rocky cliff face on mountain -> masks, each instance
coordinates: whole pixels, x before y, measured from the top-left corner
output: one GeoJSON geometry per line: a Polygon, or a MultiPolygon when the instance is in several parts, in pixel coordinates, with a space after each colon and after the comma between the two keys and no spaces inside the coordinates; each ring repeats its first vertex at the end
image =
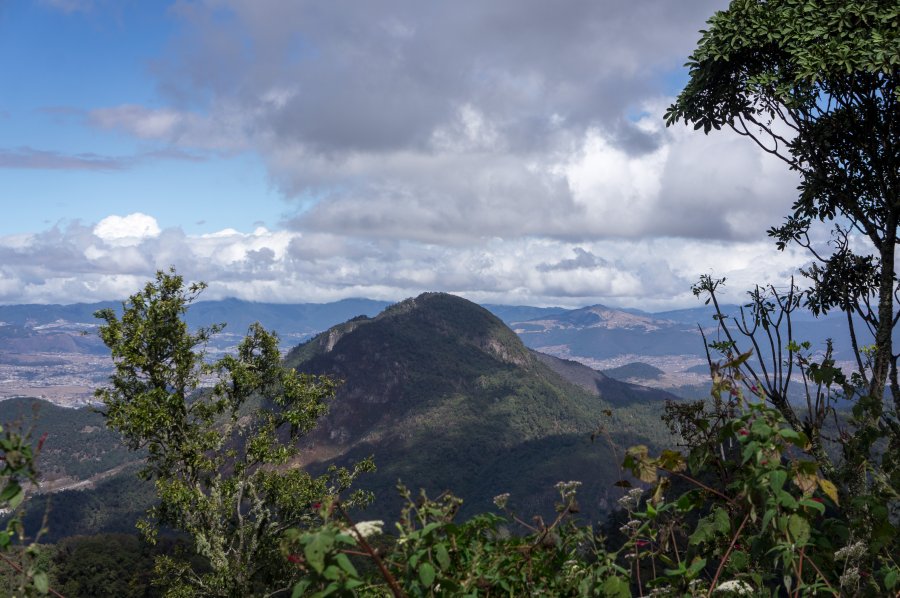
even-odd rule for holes
{"type": "Polygon", "coordinates": [[[374,454],[378,471],[360,484],[377,492],[379,514],[395,513],[397,479],[414,488],[423,487],[433,494],[452,489],[474,509],[487,509],[492,495],[511,491],[514,502],[527,511],[551,509],[555,482],[577,478],[585,483],[582,507],[591,515],[601,515],[612,496],[620,459],[606,443],[591,443],[591,434],[601,427],[615,431],[610,437],[619,448],[638,443],[654,444],[665,437],[659,419],[660,404],[671,395],[615,381],[578,364],[561,362],[528,350],[512,330],[487,310],[457,296],[431,292],[395,305],[373,318],[355,318],[318,335],[289,353],[287,363],[303,372],[328,374],[344,381],[329,412],[308,440],[304,463],[318,469],[374,454]]]}

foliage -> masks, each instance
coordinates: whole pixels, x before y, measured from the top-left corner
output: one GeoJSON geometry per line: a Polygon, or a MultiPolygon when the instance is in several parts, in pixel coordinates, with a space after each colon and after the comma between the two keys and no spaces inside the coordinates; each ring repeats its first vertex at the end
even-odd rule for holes
{"type": "MultiPolygon", "coordinates": [[[[723,281],[704,276],[693,291],[715,305],[721,339],[709,345],[735,364],[742,385],[769,403],[790,432],[802,438],[814,465],[805,465],[805,490],[826,478],[829,497],[842,504],[833,519],[851,543],[839,551],[843,564],[828,561],[826,554],[809,559],[823,568],[812,581],[795,573],[794,584],[821,583],[847,594],[896,592],[897,566],[890,556],[897,553],[897,509],[900,487],[900,390],[892,334],[899,317],[895,256],[900,218],[900,86],[900,9],[894,1],[737,0],[712,18],[689,62],[690,81],[665,116],[669,125],[683,119],[708,132],[726,125],[785,162],[800,176],[799,194],[785,223],[768,231],[780,250],[792,242],[808,250],[814,262],[801,272],[811,284],[803,293],[791,283],[785,291],[771,286],[755,289],[739,317],[730,318],[718,305],[717,292],[723,281]],[[818,355],[810,344],[797,341],[792,332],[792,313],[803,304],[818,315],[836,309],[845,314],[856,368],[848,374],[836,366],[830,341],[818,355]],[[815,220],[835,223],[831,240],[823,245],[810,231],[815,220]],[[788,388],[800,382],[805,404],[791,403],[788,388]],[[845,399],[853,407],[849,416],[841,417],[837,407],[845,399]],[[859,329],[875,338],[872,347],[861,344],[859,329]],[[888,388],[894,404],[884,401],[888,388]],[[868,246],[872,254],[855,253],[868,246]]],[[[812,526],[809,545],[801,541],[801,554],[811,555],[828,540],[817,536],[820,527],[812,526]]]]}
{"type": "Polygon", "coordinates": [[[644,445],[628,449],[624,464],[647,490],[623,479],[624,494],[618,503],[626,513],[617,534],[604,541],[592,527],[577,523],[576,482],[559,482],[558,516],[547,525],[539,518],[529,525],[507,509],[509,494],[494,499],[506,516],[485,513],[459,524],[455,521],[460,501],[449,494],[432,501],[424,495],[416,501],[401,487],[406,502],[393,537],[381,536],[378,544],[364,532],[373,522],[354,523],[338,501],[322,504],[320,528],[287,532],[283,547],[285,558],[305,574],[294,588],[294,596],[358,595],[431,596],[445,594],[464,596],[536,595],[541,596],[652,596],[900,595],[900,537],[886,507],[874,508],[871,497],[840,498],[836,484],[822,475],[816,462],[808,457],[809,439],[791,428],[779,412],[757,396],[743,397],[739,360],[717,367],[712,411],[679,405],[670,412],[672,424],[685,431],[689,446],[685,454],[667,449],[653,457],[644,445]],[[510,534],[508,525],[521,525],[524,533],[510,534]]]}
{"type": "MultiPolygon", "coordinates": [[[[890,595],[897,592],[896,582],[900,564],[895,560],[900,544],[896,520],[892,521],[885,504],[875,494],[843,497],[834,481],[823,476],[818,463],[809,457],[812,444],[804,433],[795,431],[785,420],[780,411],[767,405],[760,390],[745,401],[742,390],[745,381],[738,366],[751,355],[745,354],[716,371],[713,393],[719,400],[713,413],[683,410],[672,419],[690,432],[690,449],[686,456],[668,450],[652,459],[645,449],[632,449],[625,463],[637,477],[654,484],[653,499],[635,513],[634,535],[646,535],[650,549],[647,556],[671,567],[665,572],[663,585],[689,591],[694,578],[705,588],[719,587],[723,579],[754,593],[861,595],[890,595]],[[699,511],[704,514],[689,534],[677,568],[672,566],[672,545],[656,531],[672,527],[668,519],[699,511]],[[661,499],[673,477],[688,481],[695,488],[668,502],[661,499]],[[692,574],[682,565],[700,563],[692,574]],[[715,566],[712,581],[706,581],[715,566]]],[[[896,487],[888,499],[897,504],[896,487]]]]}
{"type": "Polygon", "coordinates": [[[139,526],[152,541],[162,524],[189,534],[197,553],[208,561],[208,570],[199,570],[186,560],[164,555],[156,560],[157,581],[168,586],[168,596],[255,596],[263,586],[287,585],[295,574],[276,557],[281,534],[290,527],[309,525],[317,517],[309,506],[345,488],[360,470],[370,468],[370,463],[316,478],[291,463],[297,452],[294,442],[327,410],[326,402],[333,395],[334,383],[327,378],[303,375],[282,367],[275,335],[254,324],[234,354],[209,364],[203,347],[221,325],[190,332],[183,318],[188,306],[204,288],[201,283],[185,287],[182,277],[163,271],[124,304],[121,318],[110,308],[96,313],[106,323],[100,327],[100,336],[111,352],[115,368],[109,385],[97,391],[109,427],[119,432],[129,449],[146,449],[148,457],[141,476],[154,480],[159,500],[139,526]]]}
{"type": "Polygon", "coordinates": [[[801,301],[795,289],[780,293],[774,288],[756,290],[750,293],[751,300],[739,318],[729,318],[722,313],[716,298],[717,287],[722,283],[705,276],[694,290],[699,294],[705,294],[716,306],[720,332],[725,338],[709,345],[731,360],[744,387],[771,404],[793,433],[800,434],[809,443],[804,449],[814,459],[816,466],[835,486],[835,491],[845,504],[844,515],[861,542],[877,544],[881,542],[896,543],[896,513],[890,519],[888,510],[900,508],[900,463],[897,458],[900,447],[900,429],[896,414],[883,409],[882,401],[869,394],[866,374],[871,375],[874,367],[873,350],[863,349],[857,351],[860,369],[848,376],[835,364],[831,343],[827,344],[824,353],[814,356],[809,343],[795,341],[791,332],[791,316],[801,301]],[[788,388],[799,383],[803,391],[804,402],[789,401],[788,388]],[[853,408],[839,412],[839,404],[846,400],[853,408]],[[741,343],[749,344],[751,348],[742,354],[741,343]]]}
{"type": "MultiPolygon", "coordinates": [[[[628,596],[627,572],[614,562],[614,556],[605,552],[589,526],[579,526],[571,516],[578,511],[575,493],[579,482],[561,482],[557,487],[560,499],[556,517],[548,524],[538,517],[533,525],[525,523],[508,510],[506,518],[486,512],[463,523],[455,522],[461,500],[448,494],[432,501],[424,494],[416,501],[405,487],[399,488],[406,502],[396,527],[398,533],[381,551],[374,548],[367,534],[376,522],[352,523],[340,503],[322,505],[323,527],[306,532],[295,531],[286,535],[283,549],[287,558],[305,573],[305,578],[294,587],[293,596],[322,596],[352,593],[361,596],[430,596],[447,594],[455,596],[533,595],[546,596],[593,595],[597,587],[610,596],[628,596]],[[506,527],[514,521],[528,531],[525,535],[512,535],[506,527]],[[359,567],[359,559],[371,559],[377,566],[359,567]],[[356,566],[349,556],[357,557],[356,566]]],[[[503,509],[509,495],[500,495],[494,501],[503,509]]]]}
{"type": "Polygon", "coordinates": [[[125,534],[134,532],[136,524],[156,502],[154,489],[136,475],[141,466],[135,464],[118,470],[108,478],[97,481],[93,487],[41,493],[31,496],[24,504],[25,511],[22,516],[22,521],[26,529],[45,529],[41,539],[45,542],[56,542],[71,536],[114,533],[125,534]]]}
{"type": "Polygon", "coordinates": [[[41,399],[20,397],[0,400],[0,421],[26,420],[29,426],[42,431],[50,440],[41,450],[37,463],[42,478],[45,482],[63,478],[85,479],[126,463],[130,460],[137,461],[141,456],[129,452],[121,443],[116,433],[106,429],[101,415],[89,407],[75,409],[62,407],[41,399]]]}
{"type": "Polygon", "coordinates": [[[800,194],[784,224],[768,231],[782,250],[791,242],[808,249],[814,264],[802,271],[812,284],[805,294],[806,304],[817,314],[836,308],[846,313],[857,362],[856,375],[869,402],[866,425],[874,435],[900,435],[900,388],[891,332],[897,323],[895,257],[900,217],[900,50],[900,9],[895,2],[876,0],[734,0],[727,10],[715,13],[688,63],[691,79],[665,116],[669,125],[681,120],[708,131],[726,126],[747,137],[788,164],[800,177],[800,194]],[[866,364],[856,339],[854,314],[876,337],[870,364],[866,364]],[[827,247],[808,234],[814,220],[834,222],[834,233],[827,247]],[[852,237],[859,232],[874,250],[870,256],[854,253],[861,244],[852,237]],[[889,384],[894,398],[892,409],[883,405],[883,396],[889,384]]]}
{"type": "MultiPolygon", "coordinates": [[[[15,423],[0,427],[0,500],[0,504],[5,516],[5,526],[0,532],[0,560],[4,569],[4,581],[10,594],[14,596],[25,596],[46,595],[50,590],[46,564],[42,558],[36,538],[26,545],[26,529],[22,522],[21,515],[26,493],[26,485],[38,486],[38,475],[36,461],[46,439],[44,435],[33,446],[30,431],[22,431],[15,423]]],[[[38,527],[37,537],[44,531],[38,527]]]]}
{"type": "Polygon", "coordinates": [[[151,546],[135,535],[117,534],[97,534],[90,536],[74,536],[57,543],[53,548],[52,565],[50,573],[56,587],[68,598],[107,596],[146,598],[161,596],[161,591],[151,585],[154,553],[159,551],[160,546],[169,542],[161,542],[156,546],[151,546]]]}

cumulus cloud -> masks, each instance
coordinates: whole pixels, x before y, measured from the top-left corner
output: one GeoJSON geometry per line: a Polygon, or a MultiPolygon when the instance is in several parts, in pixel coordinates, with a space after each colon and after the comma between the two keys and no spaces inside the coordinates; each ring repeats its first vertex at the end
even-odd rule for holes
{"type": "Polygon", "coordinates": [[[364,4],[229,0],[177,4],[172,10],[182,27],[166,58],[155,64],[161,87],[173,101],[170,107],[152,108],[131,104],[94,109],[89,118],[95,125],[182,147],[221,151],[255,150],[264,157],[274,184],[304,211],[292,224],[299,230],[322,230],[349,235],[404,236],[426,242],[467,242],[473,238],[543,235],[566,238],[660,235],[726,238],[747,237],[747,220],[771,219],[773,203],[793,190],[793,179],[757,155],[745,141],[723,135],[708,139],[683,129],[664,130],[660,120],[667,101],[659,99],[663,78],[680,68],[706,18],[724,3],[718,0],[681,4],[658,0],[636,3],[576,1],[549,5],[538,0],[425,4],[394,0],[371,6],[364,4]],[[743,209],[722,214],[738,202],[743,209]]]}
{"type": "Polygon", "coordinates": [[[667,104],[662,81],[680,68],[705,21],[724,2],[713,0],[684,4],[660,0],[632,3],[580,0],[549,4],[537,0],[427,4],[396,0],[377,4],[289,2],[278,0],[211,0],[176,4],[171,11],[182,26],[167,55],[154,66],[171,106],[150,108],[132,104],[99,108],[89,113],[92,124],[184,148],[227,152],[253,150],[263,157],[273,183],[299,209],[288,225],[297,231],[457,245],[497,237],[508,239],[536,236],[578,241],[604,237],[674,236],[701,239],[751,239],[780,216],[797,183],[778,161],[734,135],[704,136],[684,127],[665,129],[660,118],[667,104]]]}
{"type": "Polygon", "coordinates": [[[93,234],[106,244],[116,246],[132,246],[140,244],[142,240],[159,236],[161,231],[155,218],[142,213],[135,213],[125,216],[111,215],[101,220],[93,229],[93,234]]]}
{"type": "Polygon", "coordinates": [[[805,257],[793,251],[775,253],[767,241],[734,242],[674,239],[610,239],[579,243],[550,239],[493,239],[478,244],[434,246],[406,240],[364,239],[320,233],[269,230],[261,227],[247,233],[228,229],[205,235],[188,235],[178,228],[160,229],[151,215],[110,216],[93,225],[72,223],[35,234],[0,237],[0,303],[94,301],[104,299],[120,299],[137,290],[157,270],[174,265],[189,279],[209,282],[208,298],[238,297],[249,300],[283,302],[321,302],[361,296],[395,301],[430,289],[451,292],[482,302],[577,306],[594,303],[664,309],[695,304],[689,288],[701,273],[729,274],[728,300],[740,300],[745,289],[759,282],[785,280],[805,257]]]}
{"type": "MultiPolygon", "coordinates": [[[[155,269],[175,263],[190,277],[210,281],[209,295],[273,301],[325,301],[352,296],[397,299],[425,290],[447,290],[484,302],[578,305],[593,302],[663,308],[691,304],[690,285],[700,273],[728,274],[737,299],[743,287],[791,272],[806,259],[793,251],[775,253],[763,232],[783,215],[795,195],[796,179],[776,159],[726,131],[707,137],[686,127],[664,128],[662,114],[674,91],[665,82],[675,79],[706,20],[725,0],[616,2],[609,0],[505,0],[440,3],[387,0],[378,3],[265,0],[200,0],[175,3],[170,11],[180,30],[165,56],[152,64],[164,101],[152,107],[132,104],[97,107],[87,117],[95,127],[124,133],[163,150],[189,155],[252,151],[262,157],[270,179],[294,209],[279,230],[225,231],[193,237],[176,228],[115,236],[104,227],[56,229],[0,246],[17,255],[31,282],[57,294],[64,274],[24,265],[39,247],[71,255],[85,296],[111,290],[155,269]]],[[[133,232],[148,220],[113,223],[133,232]]]]}

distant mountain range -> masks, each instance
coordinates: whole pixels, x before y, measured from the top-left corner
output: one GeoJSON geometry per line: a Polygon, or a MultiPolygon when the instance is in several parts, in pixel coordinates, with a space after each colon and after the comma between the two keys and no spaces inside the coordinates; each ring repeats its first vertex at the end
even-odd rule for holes
{"type": "MultiPolygon", "coordinates": [[[[654,313],[596,305],[575,309],[496,305],[483,306],[513,328],[528,346],[535,348],[568,346],[571,355],[599,359],[622,354],[649,355],[683,354],[700,355],[704,353],[697,325],[714,330],[713,311],[709,306],[654,313]]],[[[186,317],[191,326],[207,326],[214,323],[227,323],[225,338],[241,336],[251,323],[258,321],[281,334],[285,345],[289,346],[358,315],[373,317],[391,304],[387,302],[367,299],[347,299],[330,303],[277,304],[227,299],[216,301],[201,301],[193,304],[186,317]]],[[[20,353],[36,352],[101,351],[95,336],[82,333],[95,329],[98,323],[93,315],[98,309],[122,307],[117,301],[90,304],[50,305],[33,304],[0,306],[0,338],[4,339],[4,351],[20,353]]],[[[814,346],[823,345],[826,338],[833,338],[839,351],[847,345],[846,320],[842,314],[833,314],[817,319],[802,309],[794,314],[795,336],[800,340],[809,340],[814,346]]],[[[739,306],[726,305],[725,312],[734,316],[738,314],[739,306]]]]}
{"type": "MultiPolygon", "coordinates": [[[[279,333],[285,346],[292,346],[320,331],[358,315],[375,315],[388,306],[388,302],[365,299],[350,299],[324,304],[309,303],[285,304],[250,302],[234,299],[195,302],[188,311],[186,318],[190,326],[197,327],[225,323],[227,328],[212,345],[221,349],[234,345],[244,335],[251,324],[258,321],[279,333]]],[[[6,340],[1,350],[16,353],[47,352],[87,352],[102,353],[106,350],[95,334],[85,334],[94,332],[99,323],[93,314],[104,308],[121,309],[121,302],[103,302],[90,304],[56,305],[16,305],[0,306],[0,339],[6,340]],[[67,336],[73,341],[63,341],[67,336]]]]}
{"type": "MultiPolygon", "coordinates": [[[[391,518],[399,514],[398,480],[417,492],[421,486],[434,496],[448,489],[465,499],[464,514],[491,509],[491,497],[507,491],[513,495],[509,503],[523,514],[551,514],[557,481],[574,479],[584,481],[580,501],[583,514],[598,520],[621,494],[612,484],[622,476],[619,468],[624,448],[634,444],[663,445],[669,434],[659,419],[664,401],[676,398],[666,392],[618,381],[584,365],[531,351],[507,325],[489,311],[460,297],[432,292],[391,306],[374,317],[358,316],[330,328],[295,348],[286,357],[287,364],[304,372],[328,374],[343,381],[327,415],[304,441],[300,464],[320,472],[333,464],[345,464],[373,454],[379,471],[363,476],[358,487],[375,491],[377,500],[365,516],[391,518]]],[[[102,418],[88,410],[66,410],[47,405],[41,409],[35,430],[50,430],[41,466],[66,490],[52,495],[49,524],[54,538],[70,534],[128,530],[152,498],[152,486],[134,479],[134,455],[125,452],[103,427],[102,418]]],[[[16,400],[0,403],[6,416],[31,410],[33,401],[16,400]]],[[[39,526],[47,505],[43,499],[35,500],[27,522],[39,526]]]]}
{"type": "MultiPolygon", "coordinates": [[[[709,340],[718,340],[713,308],[706,307],[663,312],[652,314],[635,310],[620,310],[596,305],[583,308],[544,315],[537,318],[509,321],[510,326],[519,334],[527,346],[557,354],[600,360],[622,355],[651,356],[674,355],[706,356],[700,330],[701,326],[709,340]]],[[[833,313],[817,318],[806,310],[797,310],[792,317],[793,336],[798,342],[809,341],[814,350],[823,350],[827,339],[833,339],[837,359],[851,359],[850,344],[845,314],[833,313]]],[[[726,304],[722,309],[731,319],[740,318],[740,306],[726,304]]],[[[857,332],[860,344],[871,344],[872,338],[859,322],[857,332]]]]}

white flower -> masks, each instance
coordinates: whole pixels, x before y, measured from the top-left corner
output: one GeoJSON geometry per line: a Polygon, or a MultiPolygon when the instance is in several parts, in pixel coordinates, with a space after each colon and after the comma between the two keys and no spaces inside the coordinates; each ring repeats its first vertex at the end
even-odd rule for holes
{"type": "Polygon", "coordinates": [[[578,481],[570,481],[566,482],[560,481],[555,486],[557,490],[563,494],[570,494],[575,492],[578,487],[582,485],[582,482],[578,481]]]}
{"type": "Polygon", "coordinates": [[[637,520],[630,520],[619,528],[620,532],[625,535],[630,535],[636,532],[641,525],[641,521],[637,520]]]}
{"type": "Polygon", "coordinates": [[[852,561],[855,561],[861,558],[866,552],[866,545],[863,541],[858,541],[853,544],[846,546],[835,552],[835,559],[839,560],[848,559],[852,561]]]}
{"type": "Polygon", "coordinates": [[[855,589],[860,580],[859,568],[853,566],[840,576],[839,582],[842,588],[855,589]]]}
{"type": "Polygon", "coordinates": [[[496,506],[501,509],[505,508],[510,497],[510,493],[503,493],[494,497],[493,501],[496,506]]]}
{"type": "Polygon", "coordinates": [[[365,521],[357,523],[354,527],[354,529],[361,537],[368,537],[377,534],[381,534],[384,523],[382,520],[373,520],[371,521],[365,521]]]}
{"type": "Polygon", "coordinates": [[[639,488],[633,488],[626,494],[617,500],[620,507],[630,511],[636,509],[640,502],[640,500],[643,494],[643,489],[639,488]]]}
{"type": "Polygon", "coordinates": [[[740,580],[731,580],[724,582],[717,586],[714,591],[716,593],[722,593],[731,594],[739,596],[752,595],[754,589],[747,583],[740,580]]]}

